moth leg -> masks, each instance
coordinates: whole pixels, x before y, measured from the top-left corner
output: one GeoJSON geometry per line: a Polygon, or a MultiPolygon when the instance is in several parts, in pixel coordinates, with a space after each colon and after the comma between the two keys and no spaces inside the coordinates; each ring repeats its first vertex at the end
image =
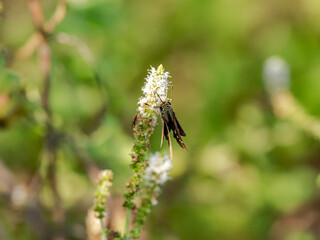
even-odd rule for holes
{"type": "Polygon", "coordinates": [[[170,134],[169,129],[167,124],[165,124],[165,125],[167,129],[168,134],[167,134],[169,146],[170,156],[171,160],[173,160],[173,154],[172,143],[170,134]]]}
{"type": "Polygon", "coordinates": [[[162,146],[164,137],[164,121],[161,117],[162,128],[161,135],[161,139],[160,148],[162,146]]]}
{"type": "Polygon", "coordinates": [[[144,103],[144,105],[154,109],[154,110],[160,108],[160,106],[153,106],[147,103],[144,103]]]}

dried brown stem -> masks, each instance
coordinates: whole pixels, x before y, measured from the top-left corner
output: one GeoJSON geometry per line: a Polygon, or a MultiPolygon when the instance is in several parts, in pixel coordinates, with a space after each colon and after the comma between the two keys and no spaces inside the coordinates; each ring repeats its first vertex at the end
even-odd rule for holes
{"type": "Polygon", "coordinates": [[[46,22],[44,22],[44,18],[41,6],[38,0],[28,0],[28,4],[31,15],[34,23],[38,31],[32,35],[26,42],[23,46],[18,49],[15,54],[15,59],[23,59],[28,57],[32,55],[35,51],[42,43],[46,41],[47,36],[53,33],[58,24],[62,22],[66,14],[67,6],[67,0],[60,0],[51,18],[46,22]]]}
{"type": "Polygon", "coordinates": [[[49,119],[46,120],[51,121],[51,110],[49,104],[50,84],[50,79],[51,59],[51,54],[50,49],[46,41],[44,39],[43,42],[38,48],[39,54],[40,63],[44,82],[43,81],[42,101],[42,105],[46,113],[48,118],[49,119]]]}
{"type": "Polygon", "coordinates": [[[67,0],[60,0],[60,1],[57,6],[55,11],[52,16],[44,26],[44,30],[48,33],[52,33],[58,24],[62,22],[66,14],[67,6],[67,0]]]}
{"type": "Polygon", "coordinates": [[[39,32],[35,33],[28,39],[24,45],[17,50],[13,58],[19,60],[30,57],[36,50],[38,48],[42,41],[42,36],[38,33],[39,32]]]}
{"type": "MultiPolygon", "coordinates": [[[[37,33],[32,36],[26,43],[26,44],[19,49],[16,55],[17,58],[21,58],[29,56],[38,48],[40,66],[43,77],[43,87],[41,97],[42,106],[47,116],[46,123],[46,132],[44,140],[44,154],[43,162],[47,161],[48,165],[45,176],[48,180],[52,193],[54,201],[54,207],[52,213],[53,219],[55,223],[55,230],[56,236],[53,238],[64,239],[63,229],[65,221],[65,214],[61,202],[60,196],[58,191],[56,175],[56,151],[59,141],[58,135],[55,130],[52,124],[52,114],[49,101],[51,81],[50,75],[51,67],[51,51],[48,42],[47,36],[53,32],[55,28],[64,18],[66,11],[66,0],[61,0],[58,5],[55,12],[49,21],[45,24],[43,13],[40,4],[38,0],[27,0],[32,18],[37,29],[37,33]]],[[[36,177],[37,181],[36,187],[37,186],[42,183],[42,179],[36,177]]]]}
{"type": "Polygon", "coordinates": [[[43,28],[44,22],[44,18],[43,14],[42,9],[38,0],[28,0],[28,4],[31,15],[34,23],[36,27],[40,30],[43,28]]]}

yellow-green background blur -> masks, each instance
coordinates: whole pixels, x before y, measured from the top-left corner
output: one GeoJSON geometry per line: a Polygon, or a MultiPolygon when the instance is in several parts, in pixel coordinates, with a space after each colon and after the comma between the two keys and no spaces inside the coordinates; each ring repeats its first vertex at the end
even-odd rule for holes
{"type": "MultiPolygon", "coordinates": [[[[172,179],[165,185],[158,204],[149,216],[146,227],[148,240],[262,240],[266,239],[287,240],[315,240],[320,238],[320,147],[319,142],[288,120],[275,116],[262,80],[263,63],[270,55],[277,55],[286,60],[291,69],[291,93],[308,114],[320,118],[320,0],[314,0],[142,0],[69,0],[66,18],[55,30],[50,43],[52,58],[50,103],[52,108],[54,126],[60,131],[73,137],[90,163],[102,169],[111,169],[114,173],[113,197],[122,195],[131,172],[128,168],[133,141],[131,125],[147,72],[151,65],[156,67],[161,63],[172,76],[173,88],[171,97],[174,110],[187,135],[184,139],[189,151],[184,151],[173,141],[174,166],[171,172],[172,179]],[[93,64],[88,64],[74,47],[62,44],[55,39],[61,32],[76,36],[89,47],[95,59],[93,64]],[[105,101],[106,111],[99,117],[95,117],[105,101]]],[[[0,239],[51,239],[50,234],[54,229],[52,221],[52,196],[47,183],[43,184],[36,204],[31,206],[22,197],[40,166],[45,129],[40,97],[42,78],[37,54],[22,60],[12,60],[13,53],[34,33],[35,29],[25,0],[2,0],[0,23],[0,93],[2,100],[0,107],[0,119],[12,108],[19,107],[19,113],[2,123],[0,130],[0,169],[11,176],[0,173],[0,239]],[[10,188],[6,181],[15,182],[10,188]]],[[[92,205],[95,186],[90,179],[84,165],[67,141],[60,141],[57,152],[57,184],[66,216],[65,233],[68,239],[86,239],[85,222],[87,211],[92,205]]],[[[150,141],[152,151],[169,151],[166,144],[160,149],[160,123],[150,141]]],[[[54,11],[57,1],[43,0],[41,2],[47,20],[54,11]]]]}

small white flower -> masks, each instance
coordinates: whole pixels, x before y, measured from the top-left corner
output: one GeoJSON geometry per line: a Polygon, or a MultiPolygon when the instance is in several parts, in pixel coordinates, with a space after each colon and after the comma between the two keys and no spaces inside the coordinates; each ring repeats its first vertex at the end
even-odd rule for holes
{"type": "Polygon", "coordinates": [[[151,199],[151,204],[154,206],[158,204],[158,200],[156,199],[151,199]]]}
{"type": "Polygon", "coordinates": [[[22,185],[16,185],[12,190],[11,194],[11,198],[13,205],[17,206],[18,207],[22,206],[27,200],[28,195],[26,187],[22,185]]]}
{"type": "Polygon", "coordinates": [[[168,173],[169,171],[172,167],[172,161],[166,153],[162,157],[159,152],[155,152],[157,153],[151,155],[149,161],[149,165],[145,171],[145,176],[146,184],[149,186],[163,185],[169,178],[169,174],[168,173]]]}
{"type": "Polygon", "coordinates": [[[165,72],[163,67],[164,66],[160,65],[156,70],[152,65],[150,70],[148,70],[148,75],[145,79],[145,85],[142,87],[143,97],[140,98],[138,103],[139,105],[138,110],[142,116],[150,118],[150,117],[155,115],[154,107],[161,105],[161,100],[166,102],[167,98],[167,94],[168,88],[171,84],[171,83],[168,79],[170,76],[168,72],[165,72]]]}
{"type": "Polygon", "coordinates": [[[286,90],[289,88],[290,82],[290,71],[288,65],[284,60],[279,57],[275,56],[273,56],[268,58],[265,62],[264,66],[263,75],[264,82],[267,89],[270,93],[273,93],[286,90]]]}

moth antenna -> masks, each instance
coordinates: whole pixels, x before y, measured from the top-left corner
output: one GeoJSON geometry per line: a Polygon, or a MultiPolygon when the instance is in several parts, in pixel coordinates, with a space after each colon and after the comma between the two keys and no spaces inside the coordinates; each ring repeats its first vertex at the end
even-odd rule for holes
{"type": "Polygon", "coordinates": [[[164,103],[164,100],[163,102],[160,96],[156,90],[155,92],[158,96],[161,102],[164,103]]]}
{"type": "Polygon", "coordinates": [[[171,86],[171,90],[170,97],[172,97],[173,89],[173,83],[171,86]]]}

